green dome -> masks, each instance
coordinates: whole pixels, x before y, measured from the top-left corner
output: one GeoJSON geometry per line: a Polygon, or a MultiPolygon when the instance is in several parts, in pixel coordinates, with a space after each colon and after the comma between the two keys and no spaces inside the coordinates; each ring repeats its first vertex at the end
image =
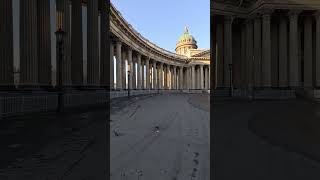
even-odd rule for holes
{"type": "Polygon", "coordinates": [[[190,35],[187,27],[185,27],[185,30],[183,35],[179,38],[179,42],[196,42],[194,37],[191,35],[190,35]]]}

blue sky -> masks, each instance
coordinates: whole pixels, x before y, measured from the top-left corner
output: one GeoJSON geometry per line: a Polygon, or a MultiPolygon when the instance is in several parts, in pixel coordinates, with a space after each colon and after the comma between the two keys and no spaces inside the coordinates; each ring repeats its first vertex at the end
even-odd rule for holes
{"type": "Polygon", "coordinates": [[[175,51],[175,46],[177,41],[184,31],[184,27],[187,25],[190,33],[194,36],[198,43],[198,47],[201,49],[210,49],[210,0],[110,0],[113,4],[121,13],[124,18],[142,35],[150,41],[163,48],[173,52],[175,51]]]}

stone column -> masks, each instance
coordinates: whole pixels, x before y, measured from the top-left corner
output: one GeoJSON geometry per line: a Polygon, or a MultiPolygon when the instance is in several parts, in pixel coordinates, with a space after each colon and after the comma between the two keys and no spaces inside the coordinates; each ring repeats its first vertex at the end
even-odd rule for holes
{"type": "Polygon", "coordinates": [[[284,17],[283,16],[280,20],[279,31],[279,87],[288,87],[288,62],[287,58],[288,50],[287,43],[288,45],[287,32],[287,19],[284,17]]]}
{"type": "Polygon", "coordinates": [[[149,60],[150,62],[150,58],[149,56],[146,60],[146,89],[150,89],[150,67],[149,60]]]}
{"type": "Polygon", "coordinates": [[[195,80],[194,85],[195,89],[198,89],[199,80],[198,76],[199,78],[198,69],[196,65],[194,67],[195,71],[194,69],[195,74],[194,72],[194,78],[195,80]]]}
{"type": "Polygon", "coordinates": [[[210,89],[210,70],[209,72],[210,68],[210,64],[206,69],[207,74],[206,72],[207,76],[207,82],[206,80],[207,85],[206,89],[210,89]]]}
{"type": "Polygon", "coordinates": [[[229,64],[232,64],[232,17],[228,16],[225,16],[224,19],[224,87],[229,87],[230,85],[230,79],[229,64]]]}
{"type": "Polygon", "coordinates": [[[98,86],[99,84],[99,52],[98,21],[98,1],[88,1],[87,6],[88,23],[87,38],[88,39],[87,44],[88,53],[87,70],[87,78],[88,78],[87,82],[88,86],[98,86]]]}
{"type": "Polygon", "coordinates": [[[146,89],[145,82],[145,62],[144,60],[141,64],[141,85],[142,89],[146,89]]]}
{"type": "Polygon", "coordinates": [[[38,87],[38,52],[37,23],[37,0],[21,0],[20,3],[20,84],[25,87],[38,87]]]}
{"type": "Polygon", "coordinates": [[[173,89],[177,89],[177,67],[175,66],[173,66],[173,89]]]}
{"type": "Polygon", "coordinates": [[[175,77],[176,81],[176,89],[178,90],[180,87],[180,72],[179,71],[180,67],[178,66],[176,66],[176,79],[175,77]]]}
{"type": "Polygon", "coordinates": [[[37,9],[37,15],[38,33],[37,31],[38,37],[38,57],[39,81],[39,85],[43,87],[50,87],[51,85],[51,36],[50,15],[50,1],[48,0],[38,0],[37,9]]]}
{"type": "Polygon", "coordinates": [[[199,78],[198,73],[198,69],[196,65],[194,66],[194,70],[195,74],[194,72],[194,78],[195,80],[194,85],[195,89],[198,89],[198,85],[199,81],[198,76],[199,78]]]}
{"type": "Polygon", "coordinates": [[[132,61],[132,69],[133,67],[132,72],[132,89],[137,89],[137,75],[136,64],[137,60],[135,57],[132,61]]]}
{"type": "Polygon", "coordinates": [[[158,83],[157,80],[158,82],[157,71],[157,67],[155,59],[153,62],[153,89],[158,89],[158,83]]]}
{"type": "Polygon", "coordinates": [[[169,65],[168,70],[168,76],[169,76],[168,80],[169,82],[169,86],[168,84],[169,89],[172,89],[172,67],[173,66],[169,65]]]}
{"type": "Polygon", "coordinates": [[[246,26],[247,25],[243,24],[241,26],[241,55],[240,62],[241,66],[240,71],[240,86],[243,90],[244,89],[246,88],[247,80],[247,68],[248,68],[246,64],[247,60],[246,55],[246,26]]]}
{"type": "Polygon", "coordinates": [[[175,72],[174,74],[175,70],[175,66],[171,66],[171,89],[175,89],[175,72]]]}
{"type": "Polygon", "coordinates": [[[180,82],[179,89],[183,89],[184,87],[183,86],[184,82],[183,73],[183,66],[181,66],[180,69],[179,74],[180,72],[180,79],[179,79],[180,81],[179,84],[180,82]]]}
{"type": "MultiPolygon", "coordinates": [[[[0,3],[0,32],[1,30],[0,37],[0,89],[5,89],[9,87],[13,87],[14,85],[13,62],[13,27],[12,6],[12,0],[1,0],[0,3]]],[[[26,3],[28,2],[23,2],[26,3]]]]}
{"type": "Polygon", "coordinates": [[[307,88],[312,88],[313,84],[313,80],[312,76],[313,72],[312,61],[312,52],[313,54],[312,47],[312,21],[311,17],[307,16],[306,16],[304,20],[304,61],[304,87],[307,88]]]}
{"type": "Polygon", "coordinates": [[[164,89],[169,89],[168,86],[169,88],[168,83],[168,68],[169,70],[168,65],[167,63],[165,68],[164,69],[164,73],[163,71],[164,75],[164,89]]]}
{"type": "Polygon", "coordinates": [[[276,88],[280,87],[279,86],[279,32],[278,23],[271,23],[271,87],[276,88]]]}
{"type": "MultiPolygon", "coordinates": [[[[247,62],[246,60],[247,71],[246,76],[247,74],[246,80],[247,78],[247,86],[249,89],[253,87],[253,83],[254,77],[253,79],[254,73],[254,68],[253,64],[254,64],[253,60],[254,60],[253,54],[254,42],[253,37],[254,35],[253,22],[250,18],[247,22],[246,27],[246,49],[246,56],[247,62]]],[[[230,85],[227,86],[230,87],[230,85]]]]}
{"type": "Polygon", "coordinates": [[[207,66],[204,66],[204,81],[205,85],[204,83],[204,89],[208,89],[208,71],[206,70],[208,70],[207,66]]]}
{"type": "Polygon", "coordinates": [[[216,66],[217,82],[217,88],[224,87],[224,61],[223,63],[224,57],[224,50],[223,45],[224,47],[223,34],[223,25],[219,23],[217,23],[217,36],[216,34],[217,40],[216,53],[216,57],[217,63],[216,61],[216,66]]]}
{"type": "Polygon", "coordinates": [[[195,82],[196,81],[195,77],[196,79],[195,74],[195,67],[193,64],[191,67],[191,89],[195,89],[196,87],[195,86],[195,82]]]}
{"type": "Polygon", "coordinates": [[[298,87],[299,85],[299,58],[298,53],[299,55],[298,46],[298,14],[301,12],[295,11],[290,11],[288,15],[289,15],[289,61],[289,86],[293,88],[298,87]]]}
{"type": "Polygon", "coordinates": [[[72,0],[72,26],[71,47],[71,74],[72,82],[73,86],[78,86],[78,87],[83,85],[83,40],[82,19],[82,2],[78,0],[72,0]]]}
{"type": "Polygon", "coordinates": [[[184,73],[184,87],[187,89],[189,89],[189,79],[190,81],[189,74],[189,67],[186,67],[186,69],[184,73]]]}
{"type": "Polygon", "coordinates": [[[127,89],[127,79],[126,72],[127,74],[126,69],[126,61],[127,59],[127,63],[128,65],[127,53],[126,48],[123,48],[122,53],[122,59],[121,63],[122,63],[120,71],[121,72],[122,80],[122,85],[123,89],[127,89]]]}
{"type": "Polygon", "coordinates": [[[129,47],[127,51],[127,57],[128,65],[130,68],[130,79],[128,79],[128,88],[132,89],[133,88],[132,83],[133,85],[133,66],[132,53],[132,49],[129,47]]]}
{"type": "Polygon", "coordinates": [[[200,89],[204,89],[204,71],[203,70],[204,66],[202,65],[200,65],[200,89]]]}
{"type": "Polygon", "coordinates": [[[113,42],[111,42],[110,47],[110,89],[114,89],[114,46],[113,42]]]}
{"type": "Polygon", "coordinates": [[[176,89],[176,66],[173,66],[172,70],[173,74],[173,89],[176,89]]]}
{"type": "Polygon", "coordinates": [[[188,69],[188,83],[189,89],[192,89],[193,85],[192,80],[192,67],[191,65],[188,69]]]}
{"type": "Polygon", "coordinates": [[[207,76],[208,74],[207,79],[207,89],[210,89],[210,75],[211,77],[210,72],[210,64],[207,68],[207,76]]]}
{"type": "Polygon", "coordinates": [[[264,87],[271,87],[271,37],[270,33],[271,29],[271,11],[267,12],[263,12],[265,13],[262,15],[262,21],[263,19],[262,26],[262,81],[264,87]]]}
{"type": "Polygon", "coordinates": [[[108,75],[110,75],[111,65],[113,65],[113,61],[112,63],[110,63],[109,56],[109,43],[111,39],[110,40],[109,23],[110,23],[109,18],[109,11],[107,11],[108,6],[108,2],[104,0],[99,0],[100,20],[100,25],[99,23],[100,29],[100,33],[99,31],[100,39],[100,71],[99,75],[100,83],[100,87],[104,87],[105,88],[113,86],[113,83],[108,79],[108,75]]]}
{"type": "Polygon", "coordinates": [[[137,89],[143,89],[142,84],[142,71],[143,73],[142,69],[141,58],[141,54],[138,53],[137,56],[137,89]]]}
{"type": "Polygon", "coordinates": [[[254,19],[254,86],[257,87],[261,87],[261,54],[262,50],[261,43],[261,19],[259,16],[254,19]]]}
{"type": "Polygon", "coordinates": [[[315,13],[316,25],[316,38],[315,36],[316,40],[316,69],[315,67],[316,71],[316,87],[320,87],[320,11],[318,11],[315,13]]]}
{"type": "MultiPolygon", "coordinates": [[[[68,0],[57,0],[57,23],[58,27],[61,27],[65,32],[64,39],[63,52],[64,58],[63,56],[62,69],[62,82],[64,86],[72,86],[71,69],[71,30],[70,15],[71,17],[70,8],[70,1],[68,0]]],[[[57,79],[59,79],[59,72],[58,68],[59,66],[59,62],[57,62],[57,79]]]]}
{"type": "Polygon", "coordinates": [[[158,73],[159,81],[158,80],[159,85],[159,89],[160,89],[164,88],[162,87],[163,83],[162,78],[163,78],[162,74],[163,75],[162,71],[163,73],[163,64],[164,63],[160,62],[158,73]]]}
{"type": "Polygon", "coordinates": [[[172,78],[171,77],[171,65],[168,65],[167,69],[168,77],[167,79],[168,83],[168,89],[171,89],[172,78]]]}
{"type": "Polygon", "coordinates": [[[167,73],[166,75],[167,70],[166,72],[166,66],[164,66],[163,69],[163,89],[166,89],[167,87],[167,79],[166,81],[167,77],[167,73]]]}
{"type": "Polygon", "coordinates": [[[119,41],[117,41],[116,44],[116,87],[117,89],[121,89],[123,88],[122,85],[122,70],[121,72],[122,66],[122,43],[119,41]]]}

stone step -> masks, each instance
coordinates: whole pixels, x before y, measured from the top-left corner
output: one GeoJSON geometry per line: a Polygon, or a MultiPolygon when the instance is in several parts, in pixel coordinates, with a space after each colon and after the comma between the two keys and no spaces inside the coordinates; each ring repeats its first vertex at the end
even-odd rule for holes
{"type": "Polygon", "coordinates": [[[216,97],[229,97],[230,95],[230,91],[228,90],[214,90],[213,92],[213,96],[216,97]]]}

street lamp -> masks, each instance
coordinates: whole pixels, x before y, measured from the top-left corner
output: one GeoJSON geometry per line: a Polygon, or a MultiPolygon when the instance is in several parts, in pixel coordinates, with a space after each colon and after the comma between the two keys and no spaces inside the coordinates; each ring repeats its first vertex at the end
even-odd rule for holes
{"type": "Polygon", "coordinates": [[[66,33],[60,27],[55,33],[57,40],[57,49],[58,55],[57,62],[59,67],[58,68],[58,77],[59,75],[58,84],[58,106],[57,110],[58,112],[62,112],[63,110],[63,101],[62,84],[62,69],[63,53],[63,49],[64,37],[66,33]]]}
{"type": "Polygon", "coordinates": [[[131,71],[131,67],[132,66],[128,65],[128,72],[127,70],[128,74],[128,98],[130,98],[130,82],[131,84],[130,79],[130,71],[131,73],[130,69],[131,71]]]}
{"type": "Polygon", "coordinates": [[[231,64],[229,64],[230,80],[230,97],[232,97],[232,93],[233,95],[232,90],[233,87],[231,86],[233,86],[232,81],[233,81],[232,74],[232,69],[233,65],[231,64]]]}

